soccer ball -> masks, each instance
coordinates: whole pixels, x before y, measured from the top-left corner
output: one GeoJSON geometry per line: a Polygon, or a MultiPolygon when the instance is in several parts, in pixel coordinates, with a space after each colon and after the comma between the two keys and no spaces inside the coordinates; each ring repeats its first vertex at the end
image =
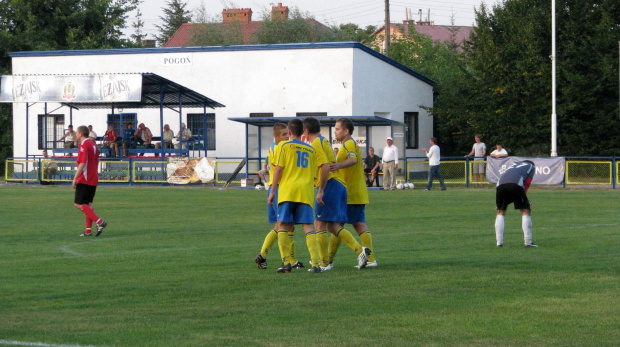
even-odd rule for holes
{"type": "Polygon", "coordinates": [[[264,188],[264,186],[260,184],[257,184],[255,187],[256,190],[263,190],[264,188]]]}
{"type": "Polygon", "coordinates": [[[410,189],[414,189],[414,184],[412,183],[406,183],[406,184],[409,190],[410,189]]]}
{"type": "Polygon", "coordinates": [[[404,187],[403,183],[398,183],[396,186],[397,189],[400,190],[404,189],[404,187]]]}

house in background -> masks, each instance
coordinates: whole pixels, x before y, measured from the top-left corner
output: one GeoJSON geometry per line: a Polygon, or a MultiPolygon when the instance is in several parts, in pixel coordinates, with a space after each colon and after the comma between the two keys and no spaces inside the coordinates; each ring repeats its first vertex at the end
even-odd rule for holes
{"type": "MultiPolygon", "coordinates": [[[[457,47],[462,48],[463,43],[470,37],[473,27],[467,26],[436,25],[428,19],[422,21],[420,9],[420,17],[418,21],[413,20],[408,9],[407,15],[402,24],[394,23],[390,23],[390,42],[409,37],[414,32],[427,36],[433,41],[444,42],[453,42],[457,47]]],[[[377,48],[379,46],[382,53],[385,48],[385,25],[380,27],[371,34],[371,40],[377,48]]]]}
{"type": "MultiPolygon", "coordinates": [[[[250,44],[254,34],[261,25],[262,21],[256,21],[252,19],[253,13],[251,8],[231,9],[224,9],[222,12],[222,23],[184,23],[179,28],[162,47],[181,47],[196,46],[194,38],[210,28],[214,30],[221,30],[221,27],[233,26],[237,26],[241,34],[242,44],[250,44]]],[[[289,20],[289,10],[288,6],[284,6],[278,2],[277,6],[273,6],[270,13],[271,19],[289,20]]],[[[313,19],[307,19],[313,27],[327,30],[328,27],[313,19]]]]}

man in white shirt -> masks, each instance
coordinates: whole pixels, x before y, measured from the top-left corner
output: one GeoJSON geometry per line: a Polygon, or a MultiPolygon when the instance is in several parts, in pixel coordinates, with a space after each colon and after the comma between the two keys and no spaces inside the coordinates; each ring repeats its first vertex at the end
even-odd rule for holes
{"type": "Polygon", "coordinates": [[[486,147],[485,143],[481,142],[481,138],[480,135],[475,135],[475,142],[473,146],[471,151],[464,157],[468,157],[474,155],[475,157],[473,165],[473,169],[474,187],[478,187],[482,188],[484,180],[485,172],[485,168],[484,157],[486,154],[486,147]]]}
{"type": "Polygon", "coordinates": [[[393,141],[392,137],[388,137],[386,141],[387,141],[387,146],[383,149],[382,164],[384,176],[383,179],[383,186],[384,190],[389,190],[396,189],[396,182],[395,171],[398,167],[398,151],[397,147],[393,145],[393,141]]]}
{"type": "Polygon", "coordinates": [[[428,183],[426,187],[425,191],[430,191],[432,188],[432,182],[434,177],[437,176],[441,186],[442,191],[447,190],[442,176],[440,170],[440,149],[437,143],[437,139],[433,136],[429,141],[431,146],[430,149],[424,148],[423,149],[429,159],[429,172],[428,183]]]}
{"type": "Polygon", "coordinates": [[[92,125],[88,125],[89,133],[89,139],[96,143],[97,134],[93,130],[93,129],[92,125]]]}
{"type": "Polygon", "coordinates": [[[175,149],[183,148],[183,149],[187,148],[187,141],[192,139],[192,135],[191,130],[187,128],[185,123],[181,123],[181,129],[175,137],[177,139],[181,142],[176,144],[175,145],[175,149]]]}
{"type": "Polygon", "coordinates": [[[496,144],[496,150],[493,151],[490,155],[491,157],[498,158],[506,157],[508,156],[508,152],[504,149],[503,149],[501,144],[497,143],[499,144],[496,144]]]}

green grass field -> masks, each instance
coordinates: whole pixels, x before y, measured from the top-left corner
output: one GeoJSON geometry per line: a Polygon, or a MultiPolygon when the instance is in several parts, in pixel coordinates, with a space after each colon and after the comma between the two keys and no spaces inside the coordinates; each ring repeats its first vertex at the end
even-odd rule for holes
{"type": "MultiPolygon", "coordinates": [[[[15,345],[19,342],[62,345],[127,346],[565,346],[620,346],[620,218],[618,214],[619,190],[567,190],[532,188],[529,195],[533,203],[533,233],[538,249],[524,249],[520,214],[513,210],[507,212],[504,248],[494,247],[494,189],[449,189],[445,191],[371,191],[367,214],[379,267],[357,271],[354,254],[343,244],[332,271],[315,275],[301,269],[290,274],[276,274],[279,255],[274,246],[267,271],[257,270],[254,259],[270,226],[266,221],[265,191],[192,187],[99,187],[95,202],[96,211],[110,224],[101,237],[80,238],[84,215],[72,206],[73,190],[68,186],[0,185],[0,344],[15,345]]],[[[297,256],[306,263],[308,255],[301,230],[296,237],[297,256]]]]}

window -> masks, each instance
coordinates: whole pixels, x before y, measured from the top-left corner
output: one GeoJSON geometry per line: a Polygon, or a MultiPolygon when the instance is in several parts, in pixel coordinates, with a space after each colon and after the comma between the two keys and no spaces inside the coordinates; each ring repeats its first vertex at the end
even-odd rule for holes
{"type": "Polygon", "coordinates": [[[419,124],[418,120],[419,114],[416,112],[405,112],[404,117],[405,129],[406,137],[405,139],[406,143],[405,145],[407,149],[418,149],[419,147],[418,139],[419,135],[419,124]]]}
{"type": "Polygon", "coordinates": [[[187,114],[187,126],[191,131],[193,136],[199,140],[196,145],[207,150],[215,150],[216,148],[215,113],[208,113],[206,114],[200,113],[198,114],[187,114]],[[207,148],[204,148],[205,144],[207,148]]]}
{"type": "MultiPolygon", "coordinates": [[[[132,123],[134,126],[134,128],[137,128],[137,114],[133,113],[124,113],[120,114],[108,114],[107,124],[114,124],[114,129],[119,137],[123,136],[124,129],[126,129],[128,123],[132,123]]],[[[107,126],[106,127],[107,132],[107,126]]]]}
{"type": "Polygon", "coordinates": [[[38,115],[38,149],[45,149],[62,148],[65,143],[55,142],[65,134],[64,115],[38,115]]]}
{"type": "Polygon", "coordinates": [[[296,117],[323,117],[327,116],[327,112],[298,112],[297,114],[296,112],[296,117]]]}
{"type": "Polygon", "coordinates": [[[250,117],[272,117],[274,116],[273,113],[250,113],[250,117]]]}

